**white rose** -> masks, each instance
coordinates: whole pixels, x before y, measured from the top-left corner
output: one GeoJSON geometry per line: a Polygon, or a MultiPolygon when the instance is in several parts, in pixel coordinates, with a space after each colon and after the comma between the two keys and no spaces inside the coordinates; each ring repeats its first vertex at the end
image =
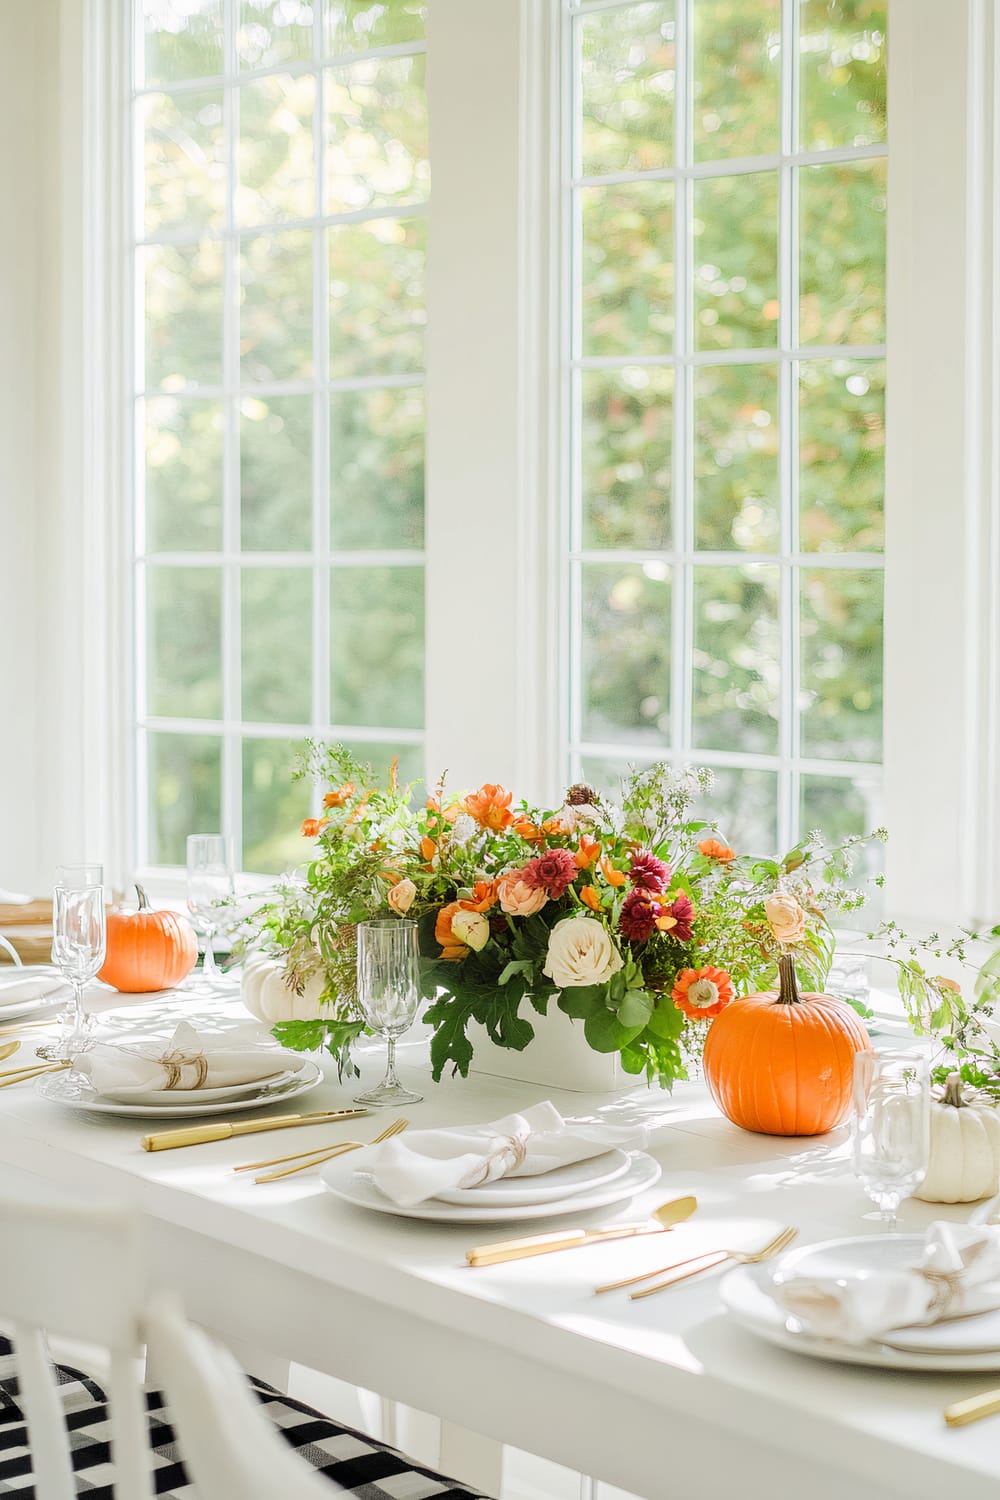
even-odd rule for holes
{"type": "Polygon", "coordinates": [[[456,939],[467,946],[475,952],[481,951],[490,938],[490,927],[488,919],[483,914],[462,909],[455,913],[451,920],[451,930],[456,939]]]}
{"type": "Polygon", "coordinates": [[[623,967],[623,960],[606,929],[598,920],[587,917],[571,917],[558,923],[551,932],[543,972],[561,989],[602,984],[623,967]]]}

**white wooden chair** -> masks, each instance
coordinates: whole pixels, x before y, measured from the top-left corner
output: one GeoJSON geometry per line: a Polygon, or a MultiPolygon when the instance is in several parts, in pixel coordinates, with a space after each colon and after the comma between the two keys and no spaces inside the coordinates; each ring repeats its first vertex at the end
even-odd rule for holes
{"type": "Polygon", "coordinates": [[[117,1500],[151,1500],[152,1495],[219,1500],[318,1500],[335,1494],[363,1496],[368,1500],[482,1500],[459,1485],[274,1390],[244,1376],[230,1355],[185,1322],[179,1304],[164,1293],[150,1300],[144,1282],[141,1226],[131,1211],[30,1201],[0,1188],[0,1327],[9,1332],[14,1346],[0,1336],[0,1492],[28,1500],[76,1500],[78,1493],[113,1483],[117,1500]],[[107,1393],[85,1376],[49,1363],[46,1333],[106,1350],[107,1393]],[[143,1387],[141,1353],[148,1341],[152,1374],[166,1386],[167,1411],[160,1393],[143,1387]]]}

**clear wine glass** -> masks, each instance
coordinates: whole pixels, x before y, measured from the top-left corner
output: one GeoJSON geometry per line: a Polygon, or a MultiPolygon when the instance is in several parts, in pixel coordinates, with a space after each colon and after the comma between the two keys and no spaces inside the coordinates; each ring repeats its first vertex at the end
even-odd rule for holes
{"type": "Polygon", "coordinates": [[[73,1001],[62,1018],[62,1032],[57,1040],[38,1048],[38,1054],[46,1059],[71,1060],[93,1045],[93,1017],[85,1012],[83,1006],[84,989],[103,966],[106,953],[106,924],[103,885],[90,885],[82,887],[55,886],[53,898],[53,960],[73,989],[73,1001]]]}
{"type": "Polygon", "coordinates": [[[187,870],[186,892],[188,909],[195,929],[204,939],[204,956],[201,981],[196,981],[190,987],[205,994],[215,990],[221,977],[214,953],[215,940],[225,921],[225,904],[233,899],[234,883],[230,839],[220,834],[196,834],[188,836],[186,844],[187,870]]]}
{"type": "Polygon", "coordinates": [[[357,1097],[355,1102],[373,1106],[389,1106],[420,1102],[422,1096],[404,1089],[395,1072],[395,1040],[413,1024],[419,1006],[419,955],[416,922],[397,919],[359,923],[357,929],[357,985],[358,1003],[368,1025],[386,1039],[387,1059],[385,1076],[377,1087],[357,1097]]]}
{"type": "Polygon", "coordinates": [[[853,1167],[867,1195],[876,1205],[888,1233],[896,1232],[899,1203],[914,1192],[926,1176],[930,1145],[930,1089],[928,1063],[924,1056],[909,1049],[880,1052],[859,1052],[854,1061],[853,1167]]]}
{"type": "Polygon", "coordinates": [[[104,884],[103,867],[101,863],[81,863],[83,864],[57,865],[55,875],[54,886],[78,889],[91,886],[100,886],[104,884]]]}

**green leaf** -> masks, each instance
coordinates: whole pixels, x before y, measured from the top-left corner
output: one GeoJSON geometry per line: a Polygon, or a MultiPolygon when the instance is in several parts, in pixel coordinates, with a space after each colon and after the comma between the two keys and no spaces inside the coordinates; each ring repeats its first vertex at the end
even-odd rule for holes
{"type": "Polygon", "coordinates": [[[588,1044],[592,1049],[601,1053],[608,1053],[620,1051],[634,1041],[644,1028],[642,1024],[635,1026],[626,1026],[620,1023],[616,1016],[605,1007],[601,1007],[585,1019],[584,1026],[585,1037],[588,1044]]]}
{"type": "MultiPolygon", "coordinates": [[[[317,1050],[323,1047],[328,1029],[332,1029],[331,1024],[323,1020],[311,1021],[296,1020],[277,1023],[272,1029],[272,1033],[283,1047],[296,1051],[308,1051],[317,1050]]],[[[357,1023],[357,1031],[363,1030],[363,1023],[357,1023]]]]}
{"type": "Polygon", "coordinates": [[[565,989],[559,994],[558,1007],[571,1018],[585,1020],[599,1009],[606,1009],[605,986],[580,986],[565,989]]]}
{"type": "Polygon", "coordinates": [[[665,1041],[672,1041],[679,1037],[683,1029],[684,1015],[669,998],[661,996],[647,1022],[647,1029],[657,1037],[665,1041]]]}
{"type": "Polygon", "coordinates": [[[625,1027],[639,1026],[644,1028],[651,1017],[654,1007],[653,997],[646,990],[630,989],[618,1009],[618,1021],[625,1027]]]}
{"type": "Polygon", "coordinates": [[[626,1073],[637,1075],[645,1071],[647,1064],[647,1055],[640,1045],[630,1044],[621,1051],[621,1066],[626,1073]]]}
{"type": "Polygon", "coordinates": [[[521,1017],[513,1010],[506,1010],[502,1015],[499,1028],[499,1041],[501,1046],[515,1050],[521,1051],[531,1042],[535,1034],[534,1028],[529,1021],[521,1017]]]}
{"type": "Polygon", "coordinates": [[[531,1004],[537,1013],[543,1016],[547,1015],[547,1007],[550,996],[546,993],[539,993],[531,992],[528,997],[531,1004]]]}
{"type": "Polygon", "coordinates": [[[506,985],[513,976],[519,973],[527,975],[533,973],[534,965],[533,960],[523,959],[515,959],[508,962],[500,974],[497,982],[501,986],[506,985]]]}

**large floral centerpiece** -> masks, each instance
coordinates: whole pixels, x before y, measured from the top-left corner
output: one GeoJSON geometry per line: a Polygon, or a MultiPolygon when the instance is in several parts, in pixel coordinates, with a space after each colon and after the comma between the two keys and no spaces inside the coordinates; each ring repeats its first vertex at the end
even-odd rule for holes
{"type": "Polygon", "coordinates": [[[396,916],[418,921],[434,1078],[449,1068],[466,1075],[474,1053],[469,1023],[477,1022],[500,1047],[522,1049],[531,1043],[536,1022],[553,1005],[580,1024],[590,1048],[619,1055],[624,1071],[670,1087],[700,1050],[709,1023],[738,995],[773,986],[781,956],[793,952],[799,979],[809,989],[822,989],[834,950],[831,913],[857,908],[865,898],[850,882],[858,838],[832,848],[814,833],[780,859],[755,857],[728,846],[715,822],[697,813],[712,793],[712,772],[655,766],[629,775],[619,799],[606,798],[587,785],[572,786],[558,808],[534,809],[495,783],[461,795],[440,784],[424,799],[398,781],[394,763],[383,785],[343,748],[310,743],[297,772],[325,786],[323,816],[305,820],[301,832],[314,843],[302,880],[284,883],[252,921],[252,945],[280,958],[292,991],[323,981],[319,1019],[280,1023],[275,1031],[286,1045],[304,1048],[325,1045],[350,1069],[350,1045],[365,1028],[354,1007],[357,922],[396,916]]]}

